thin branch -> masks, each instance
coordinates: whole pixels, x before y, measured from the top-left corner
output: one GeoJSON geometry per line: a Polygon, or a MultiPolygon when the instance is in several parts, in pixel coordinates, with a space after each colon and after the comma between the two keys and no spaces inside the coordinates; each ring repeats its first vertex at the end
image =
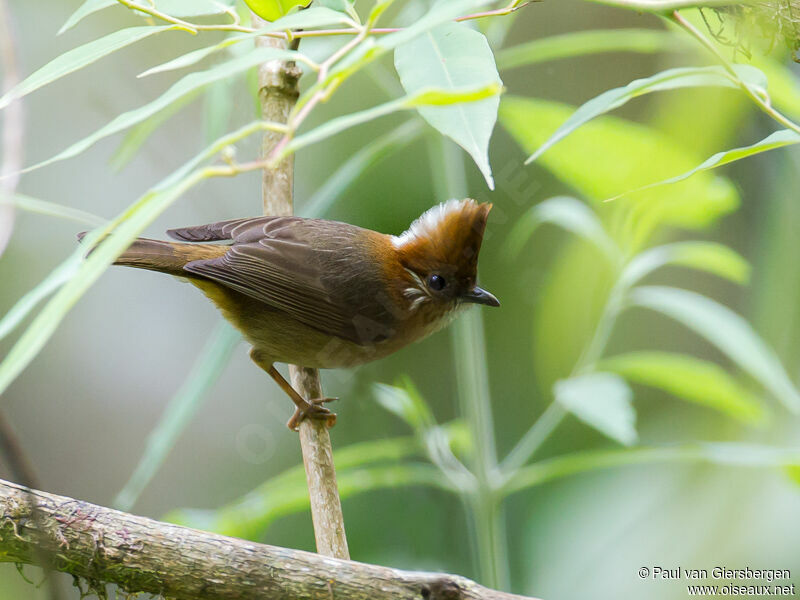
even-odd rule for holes
{"type": "MultiPolygon", "coordinates": [[[[258,28],[241,26],[236,18],[232,24],[211,24],[205,25],[193,23],[170,15],[158,10],[153,6],[147,6],[136,3],[130,0],[117,0],[117,2],[128,8],[175,25],[179,28],[194,35],[204,31],[224,31],[248,33],[257,33],[258,28]]],[[[309,37],[321,37],[345,35],[359,35],[363,29],[359,27],[349,27],[347,28],[324,29],[303,31],[279,31],[263,32],[262,36],[289,41],[309,37]]],[[[454,20],[459,22],[491,17],[508,15],[534,2],[539,2],[543,0],[530,0],[526,2],[515,1],[505,7],[489,11],[483,11],[458,17],[454,20]]],[[[372,28],[369,33],[382,35],[402,31],[404,28],[372,28]]]]}
{"type": "Polygon", "coordinates": [[[752,4],[759,0],[741,0],[737,2],[730,0],[590,0],[596,3],[603,4],[615,7],[631,9],[642,12],[659,13],[664,14],[680,9],[700,7],[708,7],[752,4]]]}
{"type": "Polygon", "coordinates": [[[55,553],[57,569],[88,580],[94,589],[101,589],[106,584],[116,584],[129,593],[145,592],[179,600],[250,600],[285,598],[304,598],[314,600],[423,600],[532,600],[519,596],[487,589],[463,577],[433,573],[411,572],[320,556],[312,553],[259,544],[156,521],[73,499],[26,488],[0,480],[0,555],[4,561],[33,564],[33,555],[36,550],[55,553]],[[39,523],[32,520],[27,495],[34,496],[44,517],[39,523]]]}
{"type": "Polygon", "coordinates": [[[782,125],[800,134],[800,126],[774,108],[770,103],[769,96],[752,87],[740,78],[730,63],[719,51],[714,44],[676,10],[671,14],[670,19],[700,42],[704,47],[716,57],[734,81],[763,112],[782,125]]]}
{"type": "MultiPolygon", "coordinates": [[[[321,554],[338,558],[349,558],[349,554],[336,478],[330,437],[326,424],[317,420],[307,419],[301,422],[299,435],[308,484],[317,550],[321,554]]],[[[291,123],[291,116],[299,96],[298,83],[300,72],[294,63],[276,60],[264,63],[259,70],[259,93],[262,105],[262,119],[283,123],[291,123]]],[[[294,156],[290,155],[275,163],[271,162],[263,169],[262,198],[264,215],[289,215],[293,213],[294,156]]],[[[294,388],[307,399],[323,398],[318,370],[290,364],[290,376],[294,388]]],[[[262,144],[262,157],[274,157],[280,150],[281,144],[288,143],[289,133],[284,136],[271,132],[266,132],[262,144]]],[[[270,38],[258,38],[256,45],[287,48],[287,41],[270,38]]],[[[320,66],[320,73],[326,73],[332,61],[328,59],[320,66]]],[[[265,23],[253,14],[254,23],[260,27],[265,23]]]]}

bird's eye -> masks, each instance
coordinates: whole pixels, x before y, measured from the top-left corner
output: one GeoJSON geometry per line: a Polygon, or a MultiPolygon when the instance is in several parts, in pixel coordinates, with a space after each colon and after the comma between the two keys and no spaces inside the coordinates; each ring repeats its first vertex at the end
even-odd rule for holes
{"type": "Polygon", "coordinates": [[[436,291],[440,291],[444,289],[447,284],[445,279],[441,275],[435,274],[431,274],[428,279],[428,285],[432,290],[436,291]]]}

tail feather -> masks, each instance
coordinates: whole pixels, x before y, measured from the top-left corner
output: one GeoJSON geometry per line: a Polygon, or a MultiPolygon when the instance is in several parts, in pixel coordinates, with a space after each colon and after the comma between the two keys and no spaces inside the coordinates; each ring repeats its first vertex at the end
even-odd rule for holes
{"type": "Polygon", "coordinates": [[[174,275],[186,276],[183,267],[188,261],[185,252],[179,252],[174,243],[141,238],[134,241],[128,249],[116,260],[114,264],[162,272],[174,275]]]}
{"type": "MultiPolygon", "coordinates": [[[[182,269],[189,261],[217,258],[228,250],[227,246],[208,244],[197,244],[168,242],[143,238],[139,238],[134,241],[125,252],[118,257],[114,264],[119,265],[162,272],[172,275],[184,277],[198,277],[182,269]]],[[[85,232],[78,235],[79,242],[85,236],[85,232]]]]}

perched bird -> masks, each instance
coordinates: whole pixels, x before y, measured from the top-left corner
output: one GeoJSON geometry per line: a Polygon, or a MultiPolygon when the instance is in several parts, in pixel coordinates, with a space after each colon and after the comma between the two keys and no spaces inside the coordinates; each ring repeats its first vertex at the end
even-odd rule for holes
{"type": "Polygon", "coordinates": [[[316,368],[350,367],[381,358],[440,329],[467,303],[500,306],[496,297],[476,285],[478,255],[491,205],[468,200],[452,200],[429,209],[400,236],[387,235],[341,222],[295,217],[255,217],[171,230],[166,233],[178,242],[138,239],[117,259],[116,264],[157,271],[184,278],[202,290],[252,345],[251,358],[279,384],[297,406],[288,426],[294,430],[304,417],[327,419],[330,425],[336,416],[322,405],[330,398],[304,399],[275,368],[276,361],[316,368]]]}

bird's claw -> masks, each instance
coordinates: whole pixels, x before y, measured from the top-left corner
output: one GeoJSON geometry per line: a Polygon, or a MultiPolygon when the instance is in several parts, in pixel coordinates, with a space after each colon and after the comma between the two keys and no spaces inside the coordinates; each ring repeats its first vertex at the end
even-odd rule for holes
{"type": "Polygon", "coordinates": [[[313,399],[306,401],[304,406],[298,406],[293,415],[287,423],[287,427],[293,431],[298,431],[300,423],[306,418],[324,421],[329,429],[336,424],[337,415],[324,406],[322,404],[338,400],[338,398],[330,397],[313,399]]]}

